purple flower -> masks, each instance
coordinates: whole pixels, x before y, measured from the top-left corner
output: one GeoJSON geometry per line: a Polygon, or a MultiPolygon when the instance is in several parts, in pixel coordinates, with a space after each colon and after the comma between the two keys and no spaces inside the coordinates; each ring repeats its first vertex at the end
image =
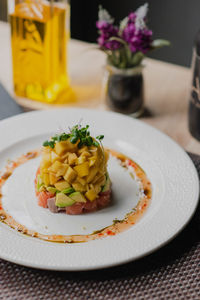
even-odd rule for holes
{"type": "Polygon", "coordinates": [[[96,22],[96,26],[98,29],[103,31],[108,29],[109,28],[111,24],[104,20],[100,20],[96,22]]]}
{"type": "Polygon", "coordinates": [[[145,54],[150,48],[152,41],[152,31],[147,29],[148,28],[137,28],[135,23],[137,16],[135,13],[130,13],[128,17],[128,21],[127,24],[122,33],[122,37],[129,45],[131,52],[136,53],[134,52],[140,51],[145,54]]]}
{"type": "Polygon", "coordinates": [[[131,23],[127,25],[124,29],[122,34],[122,38],[128,43],[131,43],[133,37],[135,36],[136,30],[134,23],[131,23]]]}
{"type": "Polygon", "coordinates": [[[118,28],[116,27],[104,20],[99,20],[101,21],[97,21],[96,24],[97,28],[99,29],[100,35],[98,39],[98,43],[100,47],[111,50],[115,50],[120,48],[121,46],[121,44],[117,41],[114,40],[110,41],[109,39],[112,37],[118,37],[118,28]]]}
{"type": "Polygon", "coordinates": [[[128,16],[128,22],[135,22],[136,16],[137,15],[133,12],[131,12],[128,16]]]}
{"type": "Polygon", "coordinates": [[[152,45],[152,31],[148,29],[147,22],[148,4],[146,3],[138,8],[135,12],[131,12],[127,17],[120,21],[119,25],[114,26],[114,18],[109,14],[107,10],[100,7],[98,15],[98,21],[96,22],[96,26],[99,32],[98,42],[100,49],[106,52],[108,56],[108,61],[110,63],[118,68],[127,68],[134,67],[140,64],[144,56],[137,52],[145,54],[151,49],[155,49],[161,46],[169,45],[169,42],[164,40],[156,40],[152,45]],[[114,51],[119,49],[121,51],[114,51]]]}

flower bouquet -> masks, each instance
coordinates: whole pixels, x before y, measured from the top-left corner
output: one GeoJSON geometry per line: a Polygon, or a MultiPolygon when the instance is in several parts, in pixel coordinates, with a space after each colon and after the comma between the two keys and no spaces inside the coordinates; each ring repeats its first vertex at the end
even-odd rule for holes
{"type": "Polygon", "coordinates": [[[143,90],[142,61],[148,52],[161,47],[169,45],[169,41],[161,39],[153,40],[152,35],[153,35],[152,31],[147,28],[147,20],[148,4],[146,3],[134,12],[132,12],[120,22],[119,26],[114,25],[114,20],[104,8],[100,7],[99,12],[99,19],[96,24],[99,31],[98,44],[100,49],[106,53],[107,57],[107,68],[108,74],[106,99],[111,108],[117,111],[131,114],[138,117],[143,111],[143,90]]]}

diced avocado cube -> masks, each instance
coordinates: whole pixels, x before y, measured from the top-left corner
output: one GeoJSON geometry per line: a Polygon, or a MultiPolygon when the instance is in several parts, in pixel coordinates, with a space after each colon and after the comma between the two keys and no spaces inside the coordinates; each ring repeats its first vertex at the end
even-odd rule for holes
{"type": "Polygon", "coordinates": [[[56,183],[55,184],[56,189],[60,191],[61,191],[70,187],[70,185],[67,181],[63,180],[62,180],[60,181],[59,181],[56,183]]]}
{"type": "Polygon", "coordinates": [[[48,186],[47,188],[46,186],[46,190],[51,193],[54,194],[58,191],[57,190],[55,187],[48,186]]]}
{"type": "Polygon", "coordinates": [[[44,185],[43,182],[41,175],[38,175],[37,178],[37,183],[36,188],[37,186],[37,190],[38,192],[43,185],[44,185]]]}
{"type": "Polygon", "coordinates": [[[86,198],[82,195],[83,194],[79,192],[75,192],[71,194],[68,196],[76,202],[86,203],[84,202],[86,202],[86,198]]]}
{"type": "Polygon", "coordinates": [[[110,188],[111,182],[108,174],[107,173],[107,177],[105,185],[102,187],[102,192],[105,192],[109,190],[110,188]]]}
{"type": "Polygon", "coordinates": [[[56,196],[56,206],[61,207],[65,207],[73,205],[75,202],[75,200],[74,200],[63,193],[61,192],[62,193],[57,193],[56,196]]]}
{"type": "Polygon", "coordinates": [[[45,186],[43,185],[39,188],[39,192],[45,191],[45,186]]]}
{"type": "Polygon", "coordinates": [[[70,194],[74,192],[75,192],[74,188],[70,187],[68,188],[67,188],[63,190],[62,189],[62,193],[66,194],[70,194]]]}

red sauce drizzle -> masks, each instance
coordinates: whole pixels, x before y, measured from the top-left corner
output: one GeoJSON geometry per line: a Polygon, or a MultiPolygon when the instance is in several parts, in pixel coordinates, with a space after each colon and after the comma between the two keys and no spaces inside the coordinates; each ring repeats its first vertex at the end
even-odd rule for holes
{"type": "Polygon", "coordinates": [[[46,235],[30,230],[21,224],[15,221],[13,217],[8,214],[3,208],[2,203],[2,194],[1,190],[3,185],[6,181],[12,174],[15,169],[22,164],[26,163],[28,160],[36,158],[40,155],[40,151],[36,150],[35,151],[31,151],[26,154],[21,156],[15,161],[10,162],[6,167],[5,171],[0,177],[0,221],[6,224],[17,231],[32,237],[38,238],[47,241],[63,243],[75,243],[86,242],[97,239],[110,236],[114,236],[128,229],[136,223],[142,216],[147,209],[150,204],[151,199],[152,195],[152,189],[151,184],[142,168],[135,162],[126,156],[120,153],[113,150],[109,150],[110,154],[115,157],[119,160],[122,167],[127,168],[131,166],[134,170],[134,172],[141,182],[142,187],[144,194],[139,201],[137,205],[131,212],[127,214],[123,220],[114,220],[112,225],[109,226],[91,234],[87,235],[46,235]]]}

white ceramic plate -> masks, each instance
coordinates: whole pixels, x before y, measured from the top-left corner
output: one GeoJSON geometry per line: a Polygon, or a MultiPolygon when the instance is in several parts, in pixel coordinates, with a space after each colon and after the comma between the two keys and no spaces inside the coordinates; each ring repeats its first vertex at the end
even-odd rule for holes
{"type": "MultiPolygon", "coordinates": [[[[44,140],[60,128],[64,129],[76,123],[81,119],[84,125],[90,124],[92,135],[105,134],[104,145],[123,153],[135,160],[145,171],[153,186],[153,195],[151,204],[147,211],[140,221],[130,229],[118,235],[80,244],[64,244],[52,243],[25,236],[11,229],[5,224],[0,223],[0,258],[27,266],[44,269],[57,270],[86,270],[97,269],[116,265],[137,259],[159,248],[173,238],[187,224],[194,212],[198,202],[199,192],[199,182],[197,173],[191,160],[185,152],[174,142],[168,137],[157,130],[139,121],[116,113],[77,109],[63,109],[28,113],[16,116],[0,122],[0,169],[4,167],[8,159],[15,159],[23,154],[40,146],[44,140]]],[[[135,205],[137,202],[138,186],[130,180],[130,176],[121,170],[114,159],[110,159],[109,168],[114,190],[115,200],[113,205],[93,214],[74,216],[52,214],[47,210],[37,206],[33,188],[33,181],[39,161],[37,157],[16,169],[14,173],[8,180],[3,189],[3,206],[16,219],[30,228],[33,228],[42,233],[71,234],[87,234],[106,226],[111,225],[114,218],[122,218],[133,206],[133,198],[135,205]]]]}

